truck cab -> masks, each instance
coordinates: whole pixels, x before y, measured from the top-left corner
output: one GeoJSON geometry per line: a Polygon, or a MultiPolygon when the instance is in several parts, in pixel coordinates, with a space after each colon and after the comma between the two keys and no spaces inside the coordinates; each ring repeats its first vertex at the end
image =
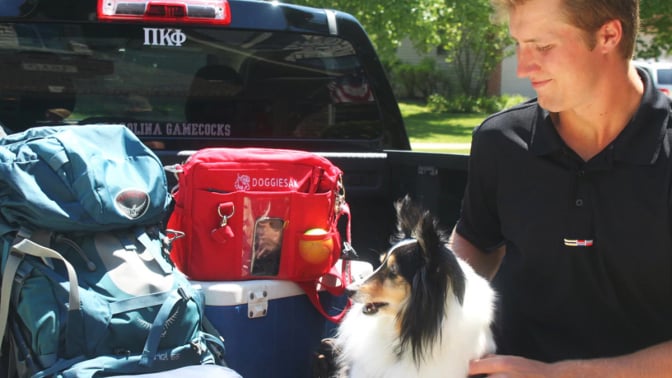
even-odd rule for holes
{"type": "Polygon", "coordinates": [[[343,169],[346,194],[351,207],[353,245],[362,258],[377,263],[377,254],[388,246],[388,235],[395,229],[392,202],[408,192],[437,214],[446,228],[451,228],[457,216],[466,177],[466,156],[412,152],[395,96],[382,65],[363,27],[353,16],[337,10],[312,8],[269,1],[233,0],[154,1],[148,0],[11,0],[0,3],[0,123],[7,134],[40,125],[124,124],[156,152],[166,165],[181,162],[190,151],[215,146],[241,147],[248,146],[301,149],[321,153],[343,169]]]}
{"type": "Polygon", "coordinates": [[[399,111],[381,65],[360,23],[344,13],[262,1],[230,1],[156,2],[125,0],[93,1],[13,1],[0,7],[2,22],[0,26],[0,122],[10,133],[38,125],[53,124],[122,123],[169,161],[177,151],[213,146],[267,146],[329,151],[379,151],[385,149],[410,150],[399,111]]]}

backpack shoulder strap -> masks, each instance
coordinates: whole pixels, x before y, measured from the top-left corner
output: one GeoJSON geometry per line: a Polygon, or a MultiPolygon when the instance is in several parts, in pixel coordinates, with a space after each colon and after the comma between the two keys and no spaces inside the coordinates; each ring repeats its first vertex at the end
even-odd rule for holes
{"type": "Polygon", "coordinates": [[[55,251],[34,242],[28,239],[24,239],[12,246],[2,276],[2,282],[0,292],[0,341],[4,338],[6,330],[10,304],[10,298],[15,276],[19,266],[25,255],[34,256],[40,258],[49,258],[59,260],[63,262],[67,270],[69,283],[69,311],[79,310],[80,303],[77,274],[72,266],[62,255],[55,251]]]}

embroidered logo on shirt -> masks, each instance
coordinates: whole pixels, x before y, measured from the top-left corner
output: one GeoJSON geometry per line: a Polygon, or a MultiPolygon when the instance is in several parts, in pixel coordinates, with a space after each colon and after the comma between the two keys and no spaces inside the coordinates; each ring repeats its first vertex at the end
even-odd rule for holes
{"type": "Polygon", "coordinates": [[[565,238],[564,240],[564,244],[565,246],[574,247],[589,247],[593,246],[594,241],[591,239],[569,239],[565,238]]]}

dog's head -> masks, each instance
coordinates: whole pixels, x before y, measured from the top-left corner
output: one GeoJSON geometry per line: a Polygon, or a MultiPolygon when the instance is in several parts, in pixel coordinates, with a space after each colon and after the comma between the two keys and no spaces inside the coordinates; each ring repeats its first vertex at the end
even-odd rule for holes
{"type": "Polygon", "coordinates": [[[363,304],[362,312],[368,316],[390,315],[395,317],[401,343],[399,353],[409,346],[416,361],[421,360],[425,351],[436,339],[441,337],[441,325],[445,315],[446,302],[449,295],[453,295],[462,304],[466,285],[464,275],[455,256],[447,247],[447,236],[438,227],[436,219],[407,196],[396,202],[398,233],[392,237],[393,245],[383,257],[382,263],[369,277],[349,287],[349,292],[353,300],[363,304]]]}

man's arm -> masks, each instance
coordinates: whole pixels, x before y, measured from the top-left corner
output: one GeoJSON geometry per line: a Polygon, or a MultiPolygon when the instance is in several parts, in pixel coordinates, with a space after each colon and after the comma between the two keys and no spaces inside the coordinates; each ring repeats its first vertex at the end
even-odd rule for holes
{"type": "Polygon", "coordinates": [[[467,262],[479,274],[489,280],[491,280],[496,274],[505,253],[505,247],[503,246],[489,253],[485,253],[455,231],[453,230],[449,243],[449,248],[452,249],[455,254],[467,262]]]}
{"type": "Polygon", "coordinates": [[[480,374],[496,377],[517,377],[521,378],[530,377],[560,378],[589,377],[629,378],[662,378],[672,376],[672,340],[640,350],[634,353],[617,357],[582,360],[569,360],[552,363],[544,363],[515,356],[506,356],[500,355],[490,356],[471,362],[469,373],[473,375],[480,374]]]}
{"type": "MultiPolygon", "coordinates": [[[[617,357],[582,360],[568,360],[551,363],[545,363],[516,356],[498,355],[492,355],[471,362],[469,374],[474,375],[484,374],[495,377],[538,378],[574,378],[597,377],[622,378],[664,378],[672,377],[672,341],[667,341],[630,354],[617,357]]],[[[453,230],[449,246],[455,253],[470,264],[476,272],[488,279],[492,279],[497,271],[505,253],[504,246],[490,253],[485,253],[459,234],[453,230]]]]}

